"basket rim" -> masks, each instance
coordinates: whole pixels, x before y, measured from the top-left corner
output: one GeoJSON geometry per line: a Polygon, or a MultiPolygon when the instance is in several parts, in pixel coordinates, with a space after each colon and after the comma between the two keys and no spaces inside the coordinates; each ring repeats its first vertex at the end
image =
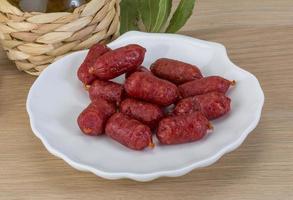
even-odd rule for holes
{"type": "MultiPolygon", "coordinates": [[[[24,11],[13,5],[7,0],[0,0],[0,12],[5,13],[9,13],[19,15],[23,15],[25,13],[33,13],[31,12],[24,11]],[[1,8],[4,6],[9,6],[15,10],[15,11],[19,13],[19,14],[8,12],[4,12],[1,8]]],[[[86,5],[92,1],[93,0],[90,0],[90,1],[81,5],[82,6],[85,5],[86,5]]],[[[66,11],[62,11],[62,13],[73,13],[73,11],[71,12],[66,11]]],[[[49,14],[46,12],[37,12],[40,14],[49,14]]],[[[48,12],[51,13],[61,13],[61,11],[59,12],[48,12]]],[[[78,7],[77,6],[74,10],[78,8],[80,7],[80,6],[78,7]]]]}

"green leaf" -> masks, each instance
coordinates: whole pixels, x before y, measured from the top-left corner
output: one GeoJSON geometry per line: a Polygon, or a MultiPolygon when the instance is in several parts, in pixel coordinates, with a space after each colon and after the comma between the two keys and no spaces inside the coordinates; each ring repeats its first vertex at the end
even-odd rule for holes
{"type": "Polygon", "coordinates": [[[152,27],[151,31],[154,32],[160,32],[162,28],[165,24],[170,14],[172,5],[172,0],[157,0],[156,9],[157,13],[156,14],[155,20],[153,25],[152,23],[152,27]]]}
{"type": "Polygon", "coordinates": [[[130,30],[138,30],[137,22],[139,14],[138,13],[137,6],[137,1],[135,0],[122,0],[120,4],[121,13],[120,18],[120,33],[122,34],[130,30]]]}
{"type": "Polygon", "coordinates": [[[154,14],[155,12],[154,8],[154,4],[156,4],[157,0],[138,0],[138,4],[139,12],[141,18],[147,32],[150,32],[151,30],[152,25],[154,22],[154,18],[155,18],[154,14]]]}
{"type": "Polygon", "coordinates": [[[140,16],[147,32],[159,32],[162,28],[166,22],[170,14],[172,5],[172,0],[138,0],[139,4],[139,10],[140,16]]]}
{"type": "Polygon", "coordinates": [[[192,14],[195,3],[195,0],[181,0],[178,7],[177,8],[170,21],[170,23],[168,27],[167,28],[166,32],[172,33],[177,32],[180,28],[184,26],[187,21],[192,14]]]}

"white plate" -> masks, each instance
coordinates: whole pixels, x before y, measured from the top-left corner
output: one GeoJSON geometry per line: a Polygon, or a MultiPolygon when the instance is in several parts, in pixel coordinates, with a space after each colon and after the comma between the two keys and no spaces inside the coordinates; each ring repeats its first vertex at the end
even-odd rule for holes
{"type": "MultiPolygon", "coordinates": [[[[227,116],[212,122],[214,126],[214,132],[208,135],[200,141],[192,143],[172,146],[162,146],[157,144],[155,149],[139,152],[128,149],[105,136],[97,137],[86,136],[81,133],[77,125],[76,120],[79,114],[90,102],[87,94],[76,76],[76,72],[86,55],[88,51],[80,51],[67,56],[50,65],[37,79],[30,90],[27,101],[27,110],[29,114],[32,129],[36,136],[39,137],[49,152],[62,159],[78,170],[89,171],[101,177],[112,179],[128,178],[140,181],[149,181],[162,176],[174,177],[183,175],[196,168],[207,166],[217,161],[222,155],[235,149],[242,143],[247,136],[256,126],[259,121],[264,101],[264,94],[257,79],[251,74],[236,66],[229,60],[225,48],[220,44],[199,40],[189,37],[171,34],[155,34],[136,32],[128,32],[108,45],[113,49],[132,43],[140,44],[148,50],[143,65],[147,67],[158,58],[167,57],[198,65],[205,76],[212,75],[219,75],[231,80],[237,80],[237,86],[229,91],[228,95],[232,100],[232,111],[227,116]]],[[[121,82],[125,78],[119,77],[116,81],[121,82]]]]}

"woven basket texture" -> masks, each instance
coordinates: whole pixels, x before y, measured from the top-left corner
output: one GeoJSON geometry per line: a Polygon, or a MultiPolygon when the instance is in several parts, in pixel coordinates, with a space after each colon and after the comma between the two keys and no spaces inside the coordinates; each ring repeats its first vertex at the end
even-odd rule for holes
{"type": "Polygon", "coordinates": [[[39,75],[48,65],[62,57],[72,52],[88,48],[96,43],[106,43],[118,36],[120,23],[120,11],[119,4],[120,0],[93,0],[77,8],[72,12],[43,13],[35,12],[24,12],[13,6],[6,0],[0,0],[0,41],[4,50],[6,51],[8,58],[14,62],[19,70],[24,71],[32,75],[39,75]]]}

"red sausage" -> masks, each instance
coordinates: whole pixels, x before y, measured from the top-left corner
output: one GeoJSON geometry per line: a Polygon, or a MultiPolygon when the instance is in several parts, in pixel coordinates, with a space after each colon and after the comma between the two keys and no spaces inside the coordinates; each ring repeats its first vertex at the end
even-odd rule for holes
{"type": "Polygon", "coordinates": [[[117,103],[117,104],[121,102],[121,100],[123,92],[123,86],[117,83],[110,81],[95,80],[92,84],[89,89],[89,95],[91,100],[93,101],[96,99],[102,98],[108,101],[117,103]]]}
{"type": "Polygon", "coordinates": [[[179,61],[166,58],[161,58],[151,65],[151,72],[160,78],[168,80],[176,84],[180,84],[197,79],[199,79],[203,77],[198,67],[197,66],[186,63],[179,61]]]}
{"type": "Polygon", "coordinates": [[[133,71],[127,72],[125,76],[127,79],[132,73],[137,72],[150,72],[146,67],[142,66],[139,67],[133,71]]]}
{"type": "Polygon", "coordinates": [[[229,112],[231,108],[230,107],[231,100],[222,93],[216,92],[213,92],[205,94],[187,98],[180,101],[179,101],[174,110],[174,114],[179,115],[190,113],[197,111],[199,111],[203,113],[209,120],[212,120],[220,117],[224,115],[229,112]]]}
{"type": "Polygon", "coordinates": [[[170,144],[177,144],[190,142],[194,141],[199,140],[204,137],[207,133],[207,130],[211,128],[209,122],[203,114],[199,112],[195,112],[193,113],[179,116],[167,117],[160,121],[157,133],[157,136],[160,142],[160,143],[169,145],[170,144]]]}
{"type": "Polygon", "coordinates": [[[104,54],[96,60],[96,62],[89,68],[89,72],[97,77],[102,80],[107,80],[112,79],[126,72],[134,70],[139,66],[142,64],[146,50],[146,49],[138,45],[132,44],[131,44],[108,52],[104,54]]]}
{"type": "Polygon", "coordinates": [[[107,45],[99,44],[94,44],[90,49],[84,61],[78,70],[77,75],[80,81],[87,85],[91,84],[96,78],[95,76],[89,73],[89,67],[93,65],[98,57],[111,50],[111,49],[106,46],[107,45]]]}
{"type": "Polygon", "coordinates": [[[187,97],[204,94],[210,92],[216,91],[217,92],[226,93],[230,86],[235,84],[235,81],[230,81],[223,78],[219,76],[212,76],[208,77],[204,77],[206,78],[199,79],[183,84],[178,87],[181,94],[183,98],[187,97]]]}
{"type": "Polygon", "coordinates": [[[146,148],[147,147],[152,147],[154,146],[152,140],[152,135],[151,131],[149,127],[134,119],[133,119],[126,115],[121,113],[116,113],[108,120],[105,131],[108,136],[125,146],[134,150],[142,150],[146,148]]]}
{"type": "Polygon", "coordinates": [[[100,100],[93,101],[79,116],[77,120],[79,126],[82,132],[87,135],[95,136],[100,135],[104,133],[104,127],[108,118],[113,114],[114,114],[116,110],[114,105],[102,99],[98,99],[100,100]]]}
{"type": "Polygon", "coordinates": [[[177,88],[174,84],[162,79],[160,79],[147,72],[136,72],[131,75],[131,76],[127,78],[124,86],[126,91],[129,95],[130,96],[156,104],[163,106],[167,106],[173,103],[178,99],[179,93],[177,88]]]}
{"type": "Polygon", "coordinates": [[[181,100],[177,103],[172,113],[173,114],[178,115],[182,115],[192,113],[198,111],[200,111],[200,106],[199,108],[198,102],[197,102],[195,97],[189,97],[181,100]]]}
{"type": "Polygon", "coordinates": [[[163,113],[161,109],[156,105],[142,101],[137,100],[128,98],[123,101],[120,105],[120,112],[125,114],[140,121],[141,122],[151,127],[151,128],[155,128],[159,121],[163,116],[163,113]]]}

